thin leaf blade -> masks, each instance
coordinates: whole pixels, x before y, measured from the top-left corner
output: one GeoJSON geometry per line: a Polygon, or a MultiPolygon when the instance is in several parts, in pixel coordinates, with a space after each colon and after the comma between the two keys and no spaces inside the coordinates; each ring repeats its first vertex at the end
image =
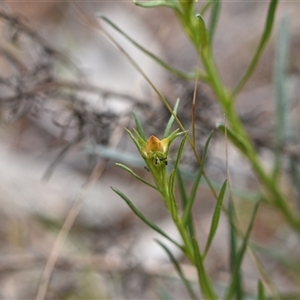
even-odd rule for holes
{"type": "Polygon", "coordinates": [[[175,170],[172,170],[172,171],[169,178],[169,201],[170,207],[169,207],[171,215],[174,221],[178,219],[178,212],[177,205],[174,193],[175,177],[175,170]]]}
{"type": "Polygon", "coordinates": [[[264,286],[261,280],[259,280],[258,283],[258,300],[266,300],[264,288],[264,286]]]}
{"type": "MultiPolygon", "coordinates": [[[[236,221],[235,209],[232,201],[231,198],[228,204],[228,210],[230,221],[230,270],[231,274],[233,274],[235,267],[237,263],[237,243],[238,245],[236,229],[234,225],[236,221]]],[[[242,283],[242,276],[240,270],[239,270],[237,276],[236,274],[235,292],[237,299],[242,299],[243,292],[242,283]]]]}
{"type": "Polygon", "coordinates": [[[218,197],[216,205],[214,211],[212,219],[209,233],[208,238],[204,252],[203,259],[205,258],[209,250],[216,232],[218,227],[219,221],[221,214],[222,209],[223,201],[225,195],[227,184],[227,180],[225,180],[220,191],[219,197],[218,197]]]}
{"type": "Polygon", "coordinates": [[[277,8],[278,0],[271,0],[269,6],[266,20],[265,27],[263,32],[259,43],[250,63],[248,68],[233,92],[234,94],[235,95],[239,93],[243,88],[253,73],[257,65],[263,51],[271,35],[274,23],[276,10],[277,8]]]}
{"type": "Polygon", "coordinates": [[[214,131],[211,131],[206,141],[206,143],[204,149],[202,160],[202,163],[196,177],[191,190],[188,203],[184,212],[183,218],[183,223],[186,224],[187,224],[189,217],[191,213],[192,208],[196,195],[200,182],[203,172],[205,164],[208,148],[210,142],[213,135],[214,131]]]}
{"type": "MultiPolygon", "coordinates": [[[[188,197],[185,183],[179,167],[177,170],[177,177],[178,185],[181,201],[181,203],[184,211],[186,209],[188,201],[188,197]]],[[[191,238],[195,236],[194,222],[193,219],[193,214],[190,214],[186,225],[187,225],[188,230],[191,238]]]]}
{"type": "Polygon", "coordinates": [[[204,267],[202,258],[200,253],[198,244],[196,240],[192,238],[193,247],[195,258],[195,262],[197,270],[199,283],[200,288],[205,299],[210,300],[219,299],[216,295],[214,291],[213,287],[204,267]]]}
{"type": "Polygon", "coordinates": [[[216,0],[212,2],[211,12],[210,19],[208,27],[208,32],[210,43],[212,44],[218,21],[219,16],[220,12],[221,4],[220,0],[216,0]]]}
{"type": "Polygon", "coordinates": [[[157,190],[157,187],[153,185],[147,181],[145,180],[134,172],[133,170],[126,166],[120,163],[116,163],[115,165],[123,169],[128,172],[132,175],[137,179],[144,183],[145,184],[156,190],[157,190]]]}
{"type": "Polygon", "coordinates": [[[187,79],[193,79],[197,77],[205,79],[205,78],[204,74],[197,74],[199,75],[192,73],[186,73],[180,70],[178,70],[174,68],[165,62],[157,56],[145,48],[128,35],[119,27],[113,22],[105,16],[104,16],[100,14],[96,14],[96,16],[104,21],[122,35],[137,48],[142,52],[144,53],[152,59],[162,67],[171,73],[172,73],[180,78],[187,79]]]}
{"type": "Polygon", "coordinates": [[[170,131],[171,133],[171,128],[175,120],[175,119],[174,115],[175,116],[177,115],[178,107],[179,107],[180,99],[177,99],[177,100],[174,107],[173,111],[173,115],[172,113],[168,122],[165,130],[163,138],[164,137],[165,139],[168,135],[169,137],[170,131]]]}
{"type": "Polygon", "coordinates": [[[137,131],[144,141],[146,141],[147,137],[146,139],[146,135],[143,128],[140,120],[138,116],[135,112],[134,110],[133,113],[133,114],[135,122],[137,129],[137,131]]]}
{"type": "Polygon", "coordinates": [[[155,224],[151,221],[141,212],[136,208],[132,202],[127,196],[117,189],[113,187],[110,188],[123,199],[134,213],[139,218],[147,225],[155,231],[157,232],[166,238],[179,248],[182,250],[182,246],[170,237],[162,230],[155,224]]]}
{"type": "Polygon", "coordinates": [[[237,254],[233,271],[231,282],[228,288],[226,295],[223,299],[229,300],[232,298],[236,290],[237,279],[238,281],[239,279],[239,274],[241,267],[242,262],[246,251],[250,236],[251,231],[254,223],[255,217],[259,207],[260,201],[257,201],[252,213],[251,219],[248,226],[242,245],[237,254]]]}
{"type": "Polygon", "coordinates": [[[281,153],[285,143],[288,136],[288,121],[293,119],[288,108],[289,96],[287,92],[287,71],[289,54],[289,41],[288,20],[286,16],[280,21],[279,36],[275,53],[274,70],[275,97],[275,113],[276,117],[275,132],[274,136],[276,148],[275,154],[274,175],[275,179],[280,170],[281,158],[281,153]]]}

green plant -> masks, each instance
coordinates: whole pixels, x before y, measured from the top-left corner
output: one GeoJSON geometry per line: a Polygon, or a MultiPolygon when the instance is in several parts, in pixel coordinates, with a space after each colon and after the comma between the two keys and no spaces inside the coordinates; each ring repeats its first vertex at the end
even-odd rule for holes
{"type": "MultiPolygon", "coordinates": [[[[132,132],[128,130],[127,131],[137,148],[147,167],[153,178],[154,185],[139,176],[126,166],[118,163],[117,165],[130,173],[136,178],[145,184],[156,190],[160,195],[182,239],[182,244],[175,241],[165,233],[156,225],[152,222],[141,212],[137,209],[130,199],[120,191],[114,188],[113,189],[129,206],[138,217],[149,226],[180,248],[189,261],[196,267],[199,277],[199,282],[202,292],[206,299],[218,299],[203,264],[217,229],[221,210],[227,184],[227,181],[224,182],[219,195],[214,214],[212,219],[210,232],[205,249],[204,253],[200,253],[198,242],[195,240],[193,224],[192,208],[203,170],[203,167],[199,170],[193,189],[188,197],[180,172],[179,165],[183,151],[187,136],[187,132],[179,132],[178,129],[169,134],[174,118],[172,115],[170,119],[165,131],[163,140],[159,140],[156,136],[152,136],[147,139],[138,117],[134,113],[137,129],[132,132]],[[183,137],[177,153],[177,157],[171,172],[167,175],[167,162],[170,145],[174,139],[182,135],[183,137]],[[180,181],[182,201],[182,211],[178,207],[178,203],[175,198],[174,190],[176,175],[180,181]]],[[[185,284],[192,299],[197,299],[193,290],[189,283],[184,276],[179,264],[164,243],[157,241],[167,252],[170,258],[173,262],[182,279],[185,284]]],[[[207,149],[212,133],[207,141],[206,148],[207,149]]],[[[174,112],[175,114],[179,103],[178,100],[174,112]]],[[[204,167],[204,160],[202,164],[204,167]]]]}
{"type": "MultiPolygon", "coordinates": [[[[125,165],[117,164],[122,168],[126,170],[139,180],[158,191],[162,198],[168,211],[182,238],[182,245],[176,242],[142,214],[124,194],[115,188],[112,189],[122,197],[138,217],[142,219],[145,223],[178,246],[198,271],[199,285],[205,299],[220,299],[208,274],[204,262],[218,226],[221,209],[227,214],[231,230],[231,278],[223,299],[244,299],[240,269],[247,246],[253,251],[249,241],[251,231],[259,205],[262,201],[257,201],[252,213],[248,227],[244,235],[239,228],[231,195],[228,209],[223,207],[223,201],[227,185],[227,179],[217,193],[204,171],[206,154],[212,134],[208,137],[203,157],[198,157],[195,144],[194,123],[192,123],[193,133],[189,135],[177,117],[178,101],[174,110],[146,76],[145,78],[155,90],[172,115],[168,124],[162,141],[155,137],[147,139],[138,117],[134,115],[137,129],[132,132],[127,130],[144,160],[154,180],[154,185],[141,178],[125,165]],[[204,251],[200,252],[198,243],[196,240],[193,226],[192,209],[197,190],[203,175],[211,189],[216,199],[216,205],[212,218],[211,227],[204,251]],[[181,157],[186,140],[190,143],[199,164],[199,170],[195,178],[191,192],[188,195],[179,166],[181,157]],[[182,135],[182,141],[178,150],[176,160],[170,175],[166,171],[166,167],[169,148],[172,141],[182,135]],[[174,194],[174,187],[176,183],[176,176],[182,204],[180,210],[174,194]],[[177,130],[169,135],[171,126],[175,119],[182,132],[177,130]],[[238,239],[243,239],[239,248],[237,244],[238,239]]],[[[277,0],[270,1],[263,32],[248,67],[234,89],[231,90],[225,86],[220,76],[213,56],[212,45],[220,11],[221,1],[207,1],[199,10],[196,6],[196,1],[190,0],[185,1],[165,0],[136,2],[134,4],[147,8],[164,6],[173,10],[183,31],[189,39],[195,50],[202,64],[203,68],[190,73],[185,73],[170,66],[132,39],[110,20],[103,16],[100,17],[118,31],[137,47],[174,75],[187,79],[199,80],[210,86],[226,118],[227,124],[217,124],[216,127],[245,157],[249,161],[263,188],[260,199],[272,206],[283,215],[286,221],[295,232],[300,233],[300,214],[292,210],[280,186],[279,180],[281,151],[279,145],[275,160],[273,172],[269,172],[265,170],[258,154],[236,111],[235,103],[238,96],[255,70],[263,51],[269,40],[274,25],[276,11],[278,4],[277,0]],[[204,20],[203,15],[211,11],[210,20],[207,26],[204,20]]],[[[278,114],[277,141],[278,145],[283,142],[285,138],[284,134],[285,118],[282,103],[284,97],[282,83],[286,65],[284,56],[286,49],[282,45],[279,51],[279,61],[277,69],[278,78],[277,87],[278,114]]],[[[252,252],[262,279],[258,284],[258,299],[266,299],[263,282],[267,285],[274,297],[280,297],[261,265],[254,252],[252,252]]],[[[159,242],[168,254],[193,299],[197,298],[183,274],[179,264],[166,246],[159,242]]],[[[287,41],[282,42],[286,45],[287,41]]]]}

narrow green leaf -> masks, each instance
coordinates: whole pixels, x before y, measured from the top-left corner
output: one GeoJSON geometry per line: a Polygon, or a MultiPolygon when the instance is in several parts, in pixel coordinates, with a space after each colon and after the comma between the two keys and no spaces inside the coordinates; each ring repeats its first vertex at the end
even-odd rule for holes
{"type": "Polygon", "coordinates": [[[176,202],[174,192],[175,178],[183,152],[185,143],[187,138],[187,134],[185,132],[185,135],[182,140],[179,147],[176,160],[174,166],[174,168],[171,173],[169,179],[169,190],[171,203],[171,207],[170,207],[173,219],[177,219],[178,215],[177,205],[176,202]]]}
{"type": "Polygon", "coordinates": [[[287,72],[289,57],[289,38],[288,21],[287,17],[283,17],[280,23],[279,37],[277,42],[275,58],[274,63],[274,73],[275,93],[276,115],[276,133],[275,137],[278,144],[282,143],[284,141],[286,128],[286,102],[287,92],[286,90],[287,72]]]}
{"type": "Polygon", "coordinates": [[[137,114],[136,115],[135,111],[133,111],[133,114],[137,129],[137,131],[144,141],[146,141],[147,140],[146,135],[143,128],[139,118],[137,114]]]}
{"type": "MultiPolygon", "coordinates": [[[[186,189],[186,185],[183,178],[181,173],[180,168],[177,168],[177,173],[178,185],[183,211],[186,209],[188,201],[188,197],[186,189]]],[[[195,236],[195,232],[193,219],[193,215],[192,212],[189,216],[187,223],[187,227],[191,238],[195,236]]]]}
{"type": "Polygon", "coordinates": [[[171,1],[157,0],[150,1],[146,2],[145,1],[141,2],[135,0],[132,2],[138,6],[140,6],[146,8],[152,8],[162,6],[169,7],[173,9],[178,10],[179,8],[176,2],[171,1]]]}
{"type": "Polygon", "coordinates": [[[180,161],[183,153],[185,144],[187,138],[187,134],[185,131],[184,135],[185,134],[183,138],[182,139],[182,140],[178,149],[177,156],[174,166],[174,171],[175,169],[176,173],[179,166],[180,161]]]}
{"type": "Polygon", "coordinates": [[[123,199],[135,214],[138,217],[147,225],[155,231],[157,232],[166,238],[182,250],[183,250],[182,246],[170,237],[162,230],[155,224],[151,221],[138,210],[134,205],[129,198],[120,191],[112,187],[110,188],[123,199]]]}
{"type": "Polygon", "coordinates": [[[181,201],[183,209],[184,208],[185,208],[188,202],[188,197],[186,189],[186,184],[183,178],[182,174],[179,167],[178,169],[177,167],[177,175],[178,185],[181,201]]]}
{"type": "Polygon", "coordinates": [[[257,48],[250,63],[248,68],[238,84],[234,90],[234,95],[238,94],[243,88],[253,73],[257,65],[263,51],[271,35],[273,26],[274,25],[275,15],[278,2],[278,0],[271,0],[269,6],[266,21],[264,30],[257,48]]]}
{"type": "MultiPolygon", "coordinates": [[[[234,225],[236,221],[235,209],[233,203],[232,199],[230,199],[229,204],[228,202],[229,207],[228,209],[230,221],[230,271],[233,277],[234,270],[237,263],[237,247],[238,249],[237,243],[238,245],[236,229],[234,225]]],[[[235,292],[237,300],[243,299],[243,295],[242,280],[241,270],[239,270],[237,275],[236,276],[235,292]]]]}
{"type": "Polygon", "coordinates": [[[127,152],[122,149],[119,149],[113,148],[109,146],[105,146],[98,144],[100,145],[87,145],[83,147],[83,152],[90,155],[96,155],[102,157],[100,158],[108,159],[112,161],[117,161],[125,165],[129,165],[133,167],[143,168],[144,165],[145,167],[145,162],[140,156],[127,152]]]}
{"type": "MultiPolygon", "coordinates": [[[[140,153],[140,149],[141,145],[138,143],[142,140],[145,141],[141,138],[143,137],[140,137],[138,133],[134,128],[133,130],[137,136],[137,138],[133,135],[131,131],[126,128],[125,129],[125,130],[129,135],[133,141],[137,148],[140,153]]],[[[147,143],[145,142],[144,142],[145,144],[147,143]]]]}
{"type": "Polygon", "coordinates": [[[266,300],[264,289],[264,286],[262,282],[261,281],[260,279],[258,282],[258,300],[266,300]]]}
{"type": "Polygon", "coordinates": [[[159,245],[165,250],[174,266],[181,279],[181,280],[184,284],[188,292],[191,299],[197,300],[198,298],[192,288],[189,281],[188,281],[183,272],[180,266],[180,265],[169,249],[162,243],[160,241],[156,240],[159,245]]]}
{"type": "MultiPolygon", "coordinates": [[[[138,43],[128,35],[120,28],[109,19],[106,17],[100,14],[96,14],[97,17],[100,18],[107,23],[123,36],[137,48],[151,58],[162,67],[168,71],[181,78],[186,79],[193,79],[197,77],[197,74],[191,73],[186,73],[182,71],[176,69],[171,66],[165,62],[157,56],[148,50],[138,43]]],[[[198,74],[198,77],[201,78],[205,79],[205,78],[204,74],[198,74]]]]}
{"type": "Polygon", "coordinates": [[[193,244],[193,248],[195,256],[195,262],[197,270],[199,283],[200,290],[202,291],[202,296],[203,294],[204,299],[209,300],[219,299],[216,295],[211,282],[206,272],[201,255],[199,249],[198,242],[194,239],[192,239],[193,244]]]}
{"type": "Polygon", "coordinates": [[[239,273],[241,269],[242,263],[248,244],[250,236],[250,235],[258,208],[261,201],[257,201],[257,202],[253,210],[253,211],[249,225],[242,244],[236,256],[235,263],[234,267],[230,284],[226,293],[226,296],[223,298],[226,300],[230,300],[236,292],[237,281],[239,280],[239,273]]]}
{"type": "Polygon", "coordinates": [[[174,168],[170,174],[169,179],[169,201],[170,207],[169,207],[173,220],[177,221],[178,217],[178,212],[177,205],[174,193],[175,175],[176,173],[174,168]]]}
{"type": "Polygon", "coordinates": [[[289,164],[290,176],[292,180],[292,182],[296,192],[296,196],[298,204],[298,209],[300,212],[300,187],[299,183],[300,181],[299,164],[298,159],[294,157],[290,157],[289,160],[289,164]]]}
{"type": "Polygon", "coordinates": [[[156,190],[157,190],[157,187],[156,187],[138,175],[132,170],[128,167],[122,164],[118,163],[115,164],[115,165],[125,170],[134,176],[134,177],[142,182],[147,185],[156,190]]]}
{"type": "Polygon", "coordinates": [[[163,138],[164,138],[168,137],[171,131],[171,128],[175,120],[174,114],[176,117],[177,113],[179,104],[180,100],[181,99],[177,99],[177,101],[176,101],[173,111],[173,115],[172,113],[166,127],[163,138]]]}
{"type": "MultiPolygon", "coordinates": [[[[205,24],[203,17],[199,14],[197,14],[196,17],[198,18],[199,22],[198,21],[199,27],[199,42],[198,46],[201,45],[201,49],[202,48],[208,45],[208,39],[207,32],[205,24]]],[[[198,48],[197,50],[199,50],[198,48]]]]}
{"type": "Polygon", "coordinates": [[[274,173],[274,178],[279,174],[281,161],[280,159],[281,155],[281,150],[284,146],[285,141],[288,136],[288,122],[291,118],[290,113],[288,110],[288,105],[287,82],[287,73],[289,53],[289,41],[288,20],[286,16],[280,21],[279,36],[275,53],[274,68],[275,99],[276,120],[275,131],[274,137],[276,148],[275,156],[274,173]]]}
{"type": "Polygon", "coordinates": [[[203,261],[204,260],[208,252],[214,237],[217,230],[221,213],[222,209],[223,200],[224,198],[227,185],[227,180],[225,180],[220,191],[219,197],[218,197],[216,205],[214,211],[211,223],[210,230],[203,257],[203,261]]]}
{"type": "MultiPolygon", "coordinates": [[[[232,200],[230,199],[230,200],[228,204],[229,221],[230,219],[229,225],[230,223],[230,270],[231,274],[233,274],[236,263],[237,253],[237,235],[236,230],[234,225],[236,221],[236,219],[234,207],[232,200]]],[[[236,291],[237,299],[241,299],[242,297],[243,292],[242,287],[242,279],[240,271],[237,275],[235,292],[236,291]]]]}
{"type": "Polygon", "coordinates": [[[214,131],[215,130],[211,131],[206,141],[205,145],[202,159],[202,163],[199,170],[197,174],[191,190],[187,206],[186,206],[183,217],[182,218],[183,224],[186,225],[189,221],[189,217],[191,214],[192,207],[195,199],[196,195],[200,182],[203,172],[205,164],[207,153],[208,147],[211,139],[214,132],[214,131]]]}
{"type": "Polygon", "coordinates": [[[210,41],[211,45],[212,44],[218,21],[220,10],[221,4],[220,0],[216,0],[212,2],[211,13],[208,28],[208,33],[210,41]]]}

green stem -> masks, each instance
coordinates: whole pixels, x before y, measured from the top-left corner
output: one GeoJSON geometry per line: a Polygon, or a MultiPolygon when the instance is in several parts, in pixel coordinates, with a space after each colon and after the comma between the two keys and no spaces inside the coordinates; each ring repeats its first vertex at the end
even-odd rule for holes
{"type": "Polygon", "coordinates": [[[195,265],[195,259],[193,247],[192,242],[186,228],[183,224],[180,218],[178,216],[177,220],[174,220],[174,221],[179,232],[184,243],[184,248],[186,252],[185,254],[192,264],[195,265]]]}
{"type": "Polygon", "coordinates": [[[259,159],[255,150],[248,135],[244,129],[243,125],[240,120],[236,112],[234,110],[232,105],[226,112],[226,115],[231,125],[232,130],[242,139],[245,150],[244,155],[252,165],[253,169],[258,177],[265,188],[269,196],[270,202],[278,208],[286,219],[294,229],[300,233],[300,221],[294,215],[292,211],[288,205],[285,198],[282,194],[276,181],[271,174],[267,174],[262,165],[260,159],[259,159]]]}
{"type": "Polygon", "coordinates": [[[193,249],[192,242],[186,229],[186,227],[184,227],[179,217],[175,220],[174,218],[173,220],[179,232],[183,242],[184,246],[183,248],[186,256],[190,261],[194,266],[195,264],[195,260],[194,253],[193,249]]]}
{"type": "Polygon", "coordinates": [[[250,138],[245,130],[235,109],[234,104],[234,97],[224,86],[213,60],[212,53],[209,45],[207,44],[200,49],[199,53],[207,75],[209,83],[224,112],[232,130],[240,139],[242,141],[244,150],[243,154],[252,165],[254,170],[270,197],[271,203],[279,208],[283,215],[293,228],[300,233],[300,220],[293,215],[293,213],[287,204],[284,197],[280,191],[276,181],[262,168],[261,163],[253,146],[250,138]]]}
{"type": "Polygon", "coordinates": [[[165,189],[160,190],[161,195],[167,208],[169,212],[172,217],[173,221],[179,232],[183,242],[184,246],[184,251],[186,256],[190,261],[193,264],[195,264],[194,258],[194,254],[192,242],[186,228],[183,223],[179,215],[178,216],[178,211],[174,212],[171,205],[171,199],[169,194],[168,189],[165,189]]]}

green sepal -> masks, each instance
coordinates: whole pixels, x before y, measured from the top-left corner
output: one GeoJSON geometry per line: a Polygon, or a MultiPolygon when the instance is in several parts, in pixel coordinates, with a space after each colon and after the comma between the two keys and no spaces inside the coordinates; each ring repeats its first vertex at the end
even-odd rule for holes
{"type": "Polygon", "coordinates": [[[142,150],[145,146],[146,145],[146,141],[139,135],[138,131],[133,128],[134,135],[129,129],[125,128],[126,131],[129,135],[135,144],[140,154],[143,158],[145,158],[145,154],[142,150]]]}
{"type": "Polygon", "coordinates": [[[187,134],[187,131],[184,131],[178,132],[179,130],[179,128],[177,129],[171,133],[168,137],[164,138],[168,140],[168,144],[167,151],[166,150],[165,154],[168,155],[169,149],[169,147],[173,140],[178,137],[182,135],[187,134]]]}

